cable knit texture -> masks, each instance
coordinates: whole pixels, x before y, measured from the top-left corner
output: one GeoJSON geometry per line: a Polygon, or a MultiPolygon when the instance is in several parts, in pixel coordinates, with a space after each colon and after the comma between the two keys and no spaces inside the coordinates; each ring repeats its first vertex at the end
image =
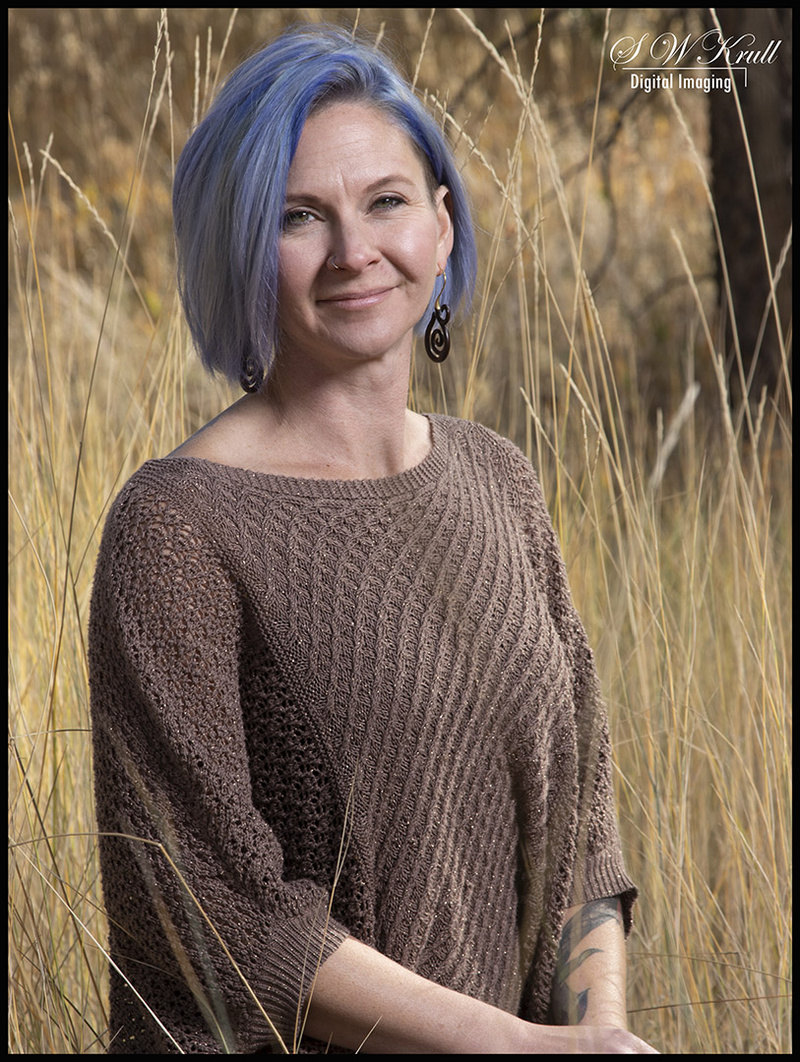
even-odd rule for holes
{"type": "Polygon", "coordinates": [[[273,476],[187,457],[147,462],[120,492],[107,519],[95,575],[90,624],[90,659],[96,798],[104,898],[110,924],[112,1052],[146,1053],[278,1050],[322,1051],[324,1047],[298,1035],[315,968],[350,934],[427,978],[536,1021],[547,1021],[555,952],[566,905],[621,894],[627,930],[636,890],[624,870],[612,795],[608,732],[591,651],[570,598],[563,562],[536,475],[517,448],[482,426],[432,415],[432,451],[416,468],[386,479],[334,481],[273,476]]]}

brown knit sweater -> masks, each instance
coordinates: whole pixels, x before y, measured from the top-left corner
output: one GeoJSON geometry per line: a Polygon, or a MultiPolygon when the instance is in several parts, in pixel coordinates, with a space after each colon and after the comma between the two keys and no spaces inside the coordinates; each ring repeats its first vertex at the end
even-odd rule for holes
{"type": "MultiPolygon", "coordinates": [[[[187,457],[149,461],[127,482],[108,515],[96,570],[90,622],[90,661],[97,811],[104,896],[110,924],[112,1051],[138,1053],[251,1051],[277,1044],[271,1022],[290,1050],[315,968],[350,934],[425,977],[537,1021],[547,1021],[554,958],[564,909],[571,902],[622,894],[627,929],[635,890],[623,866],[612,798],[610,752],[594,663],[568,591],[562,559],[536,476],[517,448],[481,426],[433,415],[433,449],[421,465],[380,480],[318,481],[267,475],[187,457]]],[[[306,1039],[300,1050],[323,1050],[306,1039]]]]}

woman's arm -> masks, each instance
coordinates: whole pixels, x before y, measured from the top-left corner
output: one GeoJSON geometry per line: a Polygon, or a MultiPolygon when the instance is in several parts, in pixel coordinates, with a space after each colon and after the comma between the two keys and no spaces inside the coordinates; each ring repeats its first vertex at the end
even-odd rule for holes
{"type": "Polygon", "coordinates": [[[570,1053],[575,1051],[604,1053],[657,1053],[633,1035],[619,1028],[569,1028],[528,1023],[500,1009],[426,980],[350,937],[320,967],[311,999],[305,1033],[326,1043],[367,1053],[489,1053],[570,1053]]]}
{"type": "Polygon", "coordinates": [[[558,1025],[603,1025],[626,1029],[626,969],[625,943],[620,900],[614,896],[567,908],[556,961],[552,994],[552,1010],[554,1019],[558,1025]]]}
{"type": "Polygon", "coordinates": [[[524,1051],[521,1030],[527,1023],[497,1008],[429,981],[352,938],[348,938],[321,966],[313,989],[305,1032],[316,1039],[341,1047],[375,1053],[507,1053],[524,1051]]]}

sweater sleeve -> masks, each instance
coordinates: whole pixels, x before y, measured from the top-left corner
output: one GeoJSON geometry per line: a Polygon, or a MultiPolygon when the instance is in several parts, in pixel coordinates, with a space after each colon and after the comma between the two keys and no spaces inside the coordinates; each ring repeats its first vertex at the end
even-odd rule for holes
{"type": "Polygon", "coordinates": [[[111,510],[101,545],[93,590],[89,639],[96,797],[104,897],[122,973],[137,1000],[144,1000],[143,1013],[170,1014],[165,1051],[189,1042],[203,1019],[209,1030],[207,1051],[246,1051],[282,1040],[291,1051],[297,1016],[305,1003],[315,969],[344,939],[348,932],[328,917],[329,893],[310,880],[285,880],[281,848],[270,826],[253,802],[239,692],[242,607],[234,580],[213,545],[165,494],[128,485],[111,510]]]}
{"type": "Polygon", "coordinates": [[[523,455],[513,447],[511,454],[515,490],[524,513],[530,553],[546,598],[548,610],[566,656],[571,677],[577,754],[577,831],[570,903],[577,904],[608,896],[620,896],[626,934],[630,932],[637,889],[626,872],[619,832],[612,778],[613,768],[608,720],[595,663],[584,626],[574,606],[562,554],[537,475],[523,455]]]}

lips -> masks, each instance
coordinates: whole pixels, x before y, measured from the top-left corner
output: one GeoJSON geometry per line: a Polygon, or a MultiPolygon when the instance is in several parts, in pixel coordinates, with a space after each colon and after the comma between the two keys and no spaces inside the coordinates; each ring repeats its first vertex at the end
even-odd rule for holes
{"type": "Polygon", "coordinates": [[[370,306],[382,301],[393,289],[389,286],[361,291],[348,291],[326,296],[318,301],[332,307],[355,308],[370,306]]]}

